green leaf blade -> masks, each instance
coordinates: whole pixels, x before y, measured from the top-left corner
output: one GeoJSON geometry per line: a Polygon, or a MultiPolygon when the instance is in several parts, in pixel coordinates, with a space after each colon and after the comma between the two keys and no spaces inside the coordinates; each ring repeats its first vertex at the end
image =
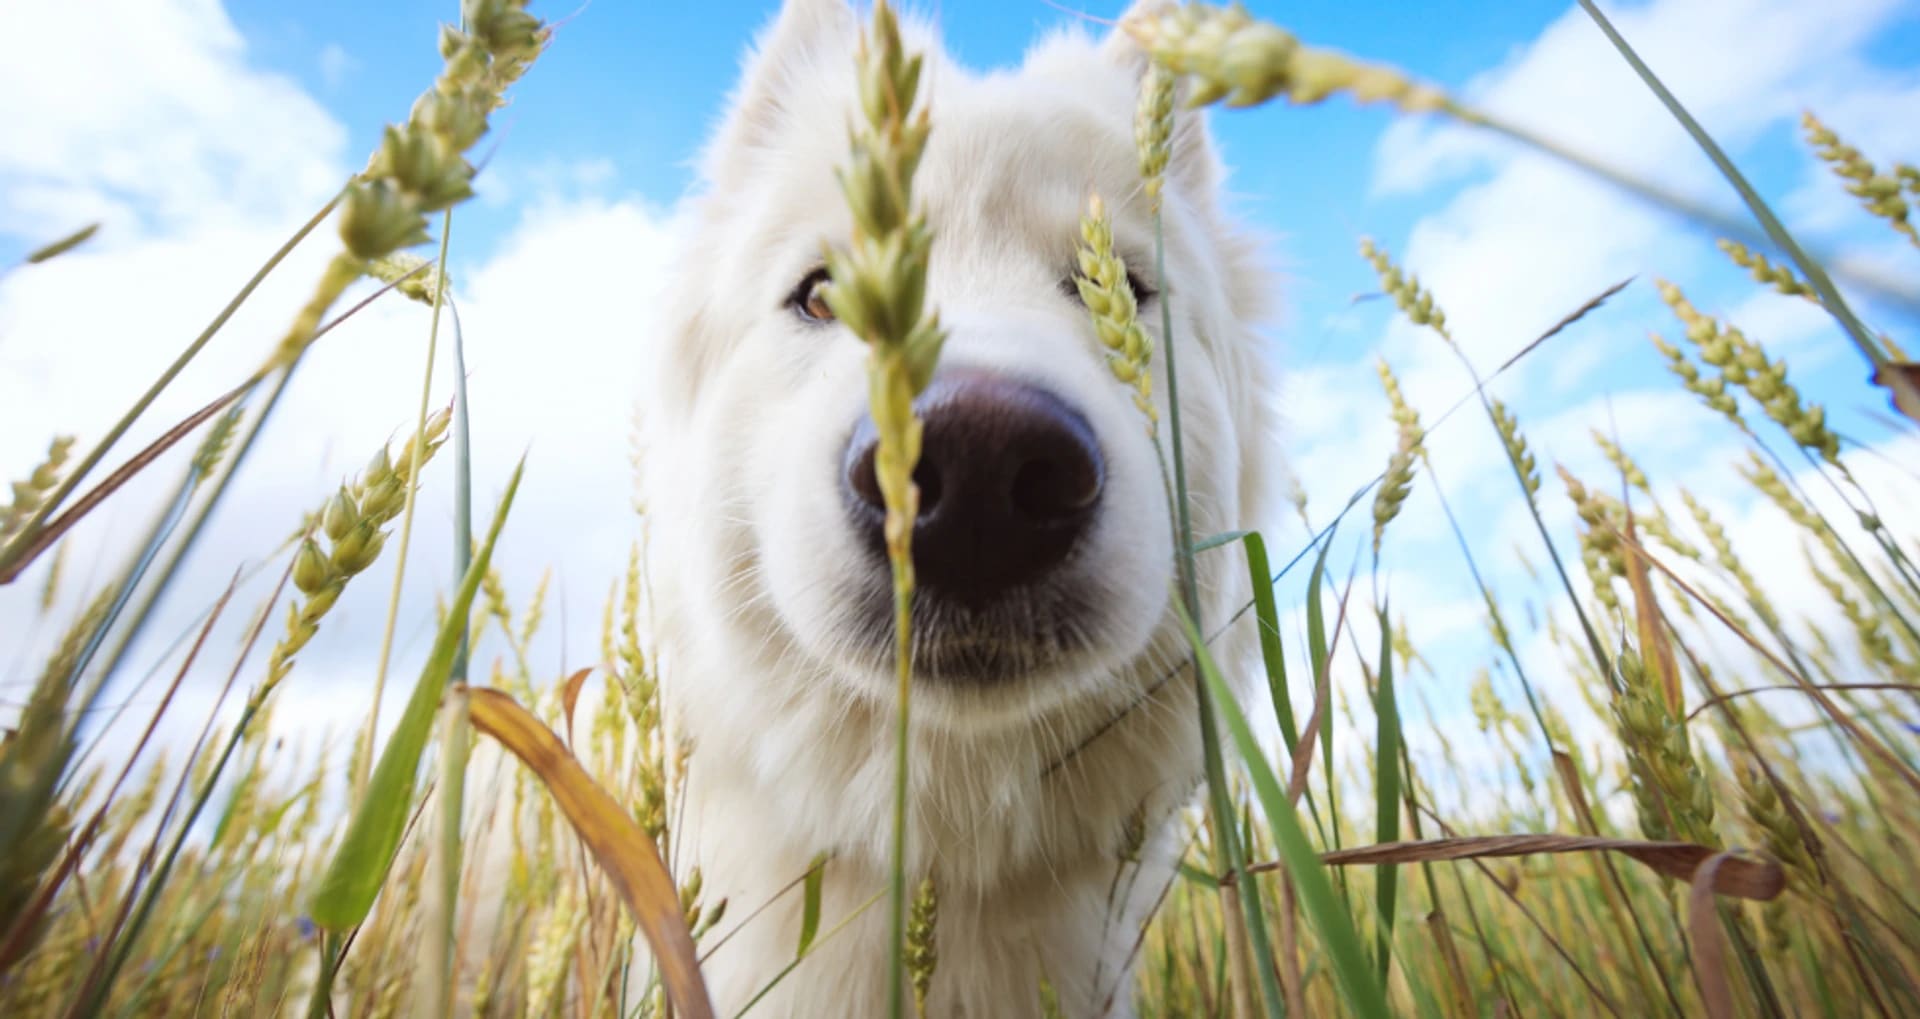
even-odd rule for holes
{"type": "Polygon", "coordinates": [[[524,459],[511,477],[485,541],[473,558],[402,716],[381,755],[363,799],[354,812],[344,836],[312,900],[310,914],[314,924],[334,932],[345,932],[366,918],[395,858],[410,813],[418,770],[467,622],[467,618],[524,471],[524,459]]]}

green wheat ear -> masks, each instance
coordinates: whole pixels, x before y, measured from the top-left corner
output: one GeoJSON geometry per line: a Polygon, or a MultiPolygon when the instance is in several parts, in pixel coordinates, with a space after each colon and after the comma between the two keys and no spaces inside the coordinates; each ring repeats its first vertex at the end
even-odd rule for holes
{"type": "Polygon", "coordinates": [[[1198,85],[1190,101],[1196,107],[1224,98],[1229,106],[1251,106],[1279,96],[1300,104],[1316,103],[1335,94],[1346,93],[1363,103],[1387,102],[1405,112],[1418,113],[1453,109],[1453,104],[1441,91],[1415,81],[1393,68],[1361,62],[1335,51],[1304,46],[1289,32],[1254,18],[1238,4],[1227,8],[1203,4],[1166,5],[1131,16],[1121,26],[1160,63],[1176,73],[1192,75],[1198,85]]]}
{"type": "Polygon", "coordinates": [[[1448,326],[1444,311],[1436,305],[1434,295],[1422,286],[1416,276],[1405,273],[1393,263],[1389,254],[1378,246],[1369,238],[1361,238],[1360,253],[1374,269],[1380,279],[1383,292],[1393,299],[1397,307],[1413,324],[1430,327],[1450,345],[1455,343],[1448,326]]]}
{"type": "Polygon", "coordinates": [[[1372,551],[1377,560],[1380,551],[1385,529],[1399,513],[1411,491],[1416,458],[1425,458],[1424,433],[1417,414],[1406,400],[1396,377],[1385,359],[1376,362],[1376,370],[1391,407],[1391,415],[1396,424],[1397,441],[1373,504],[1372,551]]]}
{"type": "MultiPolygon", "coordinates": [[[[317,514],[319,529],[331,547],[327,552],[312,535],[301,539],[291,572],[294,585],[306,598],[289,606],[287,631],[270,655],[266,680],[253,696],[261,703],[292,669],[295,657],[313,637],[349,581],[372,565],[384,547],[386,532],[382,529],[402,512],[408,488],[416,483],[408,458],[393,459],[383,444],[360,476],[350,485],[343,485],[317,514]]],[[[422,465],[440,448],[451,416],[444,409],[429,419],[423,435],[422,465]]]]}
{"type": "Polygon", "coordinates": [[[912,400],[929,383],[944,337],[936,316],[924,307],[932,235],[923,215],[912,209],[911,182],[931,128],[926,108],[914,112],[923,58],[906,55],[893,11],[883,3],[876,5],[871,30],[862,37],[858,58],[862,120],[855,128],[850,163],[838,172],[842,190],[853,214],[854,236],[848,249],[825,252],[831,283],[824,297],[837,318],[869,345],[870,408],[878,433],[877,478],[889,513],[886,526],[890,554],[898,553],[911,590],[911,564],[906,555],[918,498],[910,477],[919,457],[921,428],[913,413],[912,400]]]}
{"type": "Polygon", "coordinates": [[[402,252],[369,260],[363,269],[367,275],[391,285],[404,297],[432,307],[451,282],[443,277],[435,263],[410,253],[402,252]]]}
{"type": "Polygon", "coordinates": [[[72,436],[61,436],[51,442],[45,459],[33,469],[25,481],[12,482],[10,502],[0,508],[0,543],[12,537],[41,506],[46,498],[58,485],[75,440],[72,436]]]}
{"type": "Polygon", "coordinates": [[[1871,214],[1885,221],[1911,243],[1920,247],[1920,233],[1909,219],[1911,209],[1902,185],[1920,195],[1920,170],[1897,163],[1893,173],[1881,173],[1858,149],[1846,144],[1810,111],[1803,114],[1802,125],[1808,144],[1815,148],[1817,157],[1829,166],[1833,173],[1847,182],[1846,190],[1860,200],[1862,207],[1871,214]]]}
{"type": "Polygon", "coordinates": [[[831,282],[824,297],[837,319],[868,345],[869,411],[876,429],[875,474],[886,507],[884,532],[893,585],[897,701],[893,841],[890,880],[889,996],[892,1016],[903,1016],[909,932],[906,858],[911,680],[911,603],[915,582],[910,544],[920,496],[911,476],[921,454],[922,424],[912,409],[915,397],[930,383],[945,336],[936,315],[925,307],[932,234],[923,213],[914,208],[911,185],[931,129],[928,110],[916,106],[924,57],[906,52],[891,5],[882,0],[874,6],[871,26],[862,34],[855,60],[861,117],[853,127],[850,161],[837,172],[853,221],[853,236],[847,250],[829,248],[824,255],[831,282]]]}
{"type": "Polygon", "coordinates": [[[1170,160],[1173,122],[1174,76],[1166,67],[1154,62],[1143,75],[1137,102],[1134,125],[1137,156],[1144,190],[1150,201],[1150,213],[1159,214],[1167,167],[1170,160]]]}
{"type": "MultiPolygon", "coordinates": [[[[68,716],[77,679],[77,665],[89,636],[107,615],[113,589],[108,587],[80,614],[64,634],[17,715],[0,738],[0,927],[12,928],[67,840],[72,826],[72,809],[59,801],[58,784],[76,749],[75,727],[69,725],[68,716]]],[[[43,920],[27,931],[35,941],[44,930],[43,920]]]]}
{"type": "Polygon", "coordinates": [[[1685,336],[1695,347],[1702,361],[1719,369],[1724,383],[1745,390],[1770,418],[1803,447],[1818,454],[1831,464],[1839,465],[1840,440],[1827,424],[1825,410],[1820,404],[1804,402],[1797,389],[1787,379],[1786,362],[1769,358],[1763,348],[1736,329],[1698,311],[1676,285],[1661,279],[1658,284],[1661,297],[1685,327],[1685,336]]]}
{"type": "Polygon", "coordinates": [[[912,986],[916,1013],[923,1019],[928,1015],[926,1002],[938,961],[937,949],[938,893],[933,879],[929,877],[922,880],[913,899],[907,933],[906,966],[912,986]]]}
{"type": "Polygon", "coordinates": [[[1787,267],[1770,261],[1763,255],[1738,242],[1722,238],[1717,243],[1718,247],[1737,265],[1747,270],[1756,282],[1761,283],[1786,296],[1798,296],[1818,304],[1818,296],[1787,267]]]}
{"type": "Polygon", "coordinates": [[[552,30],[524,10],[528,0],[471,0],[463,5],[464,31],[443,25],[438,46],[445,66],[433,86],[416,100],[406,124],[387,127],[365,170],[347,187],[338,229],[344,250],[329,263],[314,293],[280,342],[270,363],[277,367],[293,363],[313,340],[322,316],[343,291],[374,263],[428,239],[426,215],[447,209],[470,196],[475,169],[464,156],[488,129],[488,116],[505,103],[504,93],[543,51],[552,30]]]}
{"type": "Polygon", "coordinates": [[[1146,418],[1150,435],[1157,429],[1158,415],[1152,401],[1151,377],[1148,368],[1153,344],[1137,321],[1137,303],[1123,263],[1114,251],[1111,221],[1101,198],[1094,194],[1080,228],[1082,242],[1078,252],[1079,273],[1074,281],[1082,300],[1089,311],[1100,343],[1108,350],[1108,365],[1115,378],[1132,388],[1136,406],[1146,418]]]}

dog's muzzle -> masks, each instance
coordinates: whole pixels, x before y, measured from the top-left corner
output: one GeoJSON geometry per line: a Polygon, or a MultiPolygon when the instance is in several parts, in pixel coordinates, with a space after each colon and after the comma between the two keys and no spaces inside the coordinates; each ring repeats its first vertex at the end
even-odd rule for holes
{"type": "MultiPolygon", "coordinates": [[[[1046,389],[989,373],[957,370],[939,376],[915,403],[924,425],[922,455],[913,476],[920,489],[920,505],[913,532],[912,552],[918,589],[930,598],[975,609],[1044,580],[1069,557],[1098,512],[1105,476],[1104,460],[1089,424],[1079,412],[1046,389]]],[[[842,487],[852,524],[869,548],[885,555],[885,506],[875,475],[876,434],[870,418],[863,418],[846,448],[842,487]]]]}
{"type": "MultiPolygon", "coordinates": [[[[916,673],[930,679],[974,683],[1007,682],[1083,649],[1095,600],[1074,576],[1077,551],[1098,517],[1106,478],[1106,463],[1092,428],[1083,415],[1055,393],[1023,381],[981,370],[949,369],[940,374],[915,403],[923,425],[922,455],[913,475],[922,498],[911,538],[917,590],[913,614],[916,673]]],[[[848,522],[870,553],[864,579],[867,633],[876,654],[892,646],[891,594],[885,566],[885,506],[875,473],[877,437],[871,420],[863,415],[843,453],[841,487],[848,522]]]]}

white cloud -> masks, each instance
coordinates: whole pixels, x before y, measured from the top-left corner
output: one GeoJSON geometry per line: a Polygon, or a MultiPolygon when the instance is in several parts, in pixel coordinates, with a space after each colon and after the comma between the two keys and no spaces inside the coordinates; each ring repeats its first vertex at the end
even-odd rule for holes
{"type": "MultiPolygon", "coordinates": [[[[1646,276],[1690,279],[1721,258],[1699,237],[1603,184],[1486,134],[1428,121],[1406,120],[1387,130],[1375,155],[1375,188],[1384,193],[1455,188],[1403,238],[1382,239],[1444,306],[1453,335],[1483,373],[1602,288],[1634,274],[1643,280],[1532,356],[1495,387],[1527,421],[1592,402],[1630,357],[1643,369],[1657,363],[1644,338],[1648,327],[1672,331],[1671,316],[1652,299],[1646,276]]],[[[1613,22],[1692,110],[1738,154],[1744,143],[1795,122],[1802,105],[1828,102],[1861,135],[1891,146],[1917,132],[1893,111],[1911,107],[1912,75],[1873,68],[1864,61],[1862,44],[1899,12],[1889,0],[1845,0],[1817,6],[1782,0],[1659,0],[1613,12],[1613,22]]],[[[1721,194],[1714,172],[1582,12],[1571,9],[1505,64],[1465,87],[1469,101],[1618,167],[1694,193],[1721,194]]],[[[1340,499],[1384,465],[1393,440],[1369,359],[1313,366],[1292,382],[1289,409],[1304,477],[1317,501],[1340,499]]],[[[1471,387],[1468,377],[1437,336],[1393,319],[1374,347],[1394,365],[1407,394],[1430,421],[1471,387]]],[[[1797,367],[1849,352],[1812,341],[1835,338],[1815,314],[1784,299],[1689,288],[1697,304],[1718,312],[1731,305],[1750,334],[1794,354],[1797,367]]],[[[1481,425],[1456,421],[1431,443],[1449,484],[1470,488],[1501,463],[1481,425]]]]}
{"type": "MultiPolygon", "coordinates": [[[[1857,51],[1900,7],[1892,0],[1836,0],[1818,5],[1790,0],[1657,0],[1609,11],[1610,21],[1683,104],[1723,143],[1736,148],[1782,118],[1793,117],[1808,103],[1850,94],[1855,83],[1883,92],[1886,76],[1863,69],[1857,51]]],[[[1699,183],[1714,174],[1689,139],[1584,12],[1572,7],[1505,65],[1479,76],[1462,91],[1470,105],[1596,156],[1632,173],[1699,183]]],[[[1408,120],[1388,133],[1376,165],[1375,187],[1388,192],[1423,188],[1476,165],[1504,163],[1514,148],[1480,133],[1408,120]]]]}
{"type": "MultiPolygon", "coordinates": [[[[1436,292],[1461,342],[1485,364],[1502,355],[1606,285],[1633,273],[1687,277],[1687,270],[1717,256],[1667,218],[1614,189],[1491,135],[1442,123],[1406,120],[1386,131],[1375,157],[1375,189],[1386,194],[1433,189],[1473,170],[1477,178],[1416,225],[1397,253],[1436,292]]],[[[1910,116],[1913,77],[1868,67],[1858,50],[1899,8],[1888,0],[1849,0],[1813,5],[1787,0],[1659,0],[1614,12],[1613,22],[1695,115],[1736,155],[1761,133],[1795,123],[1803,106],[1828,104],[1864,134],[1891,145],[1914,137],[1910,116]]],[[[1476,79],[1464,91],[1469,102],[1636,176],[1730,207],[1727,189],[1689,139],[1580,10],[1570,10],[1505,65],[1476,79]]],[[[1437,369],[1444,356],[1428,341],[1402,370],[1414,374],[1437,369]]],[[[1389,335],[1387,349],[1395,355],[1408,345],[1389,335]]]]}
{"type": "Polygon", "coordinates": [[[329,43],[322,47],[317,59],[323,84],[329,89],[338,88],[360,65],[359,61],[338,43],[329,43]]]}
{"type": "Polygon", "coordinates": [[[107,220],[109,240],[139,226],[172,231],[190,224],[275,220],[317,204],[342,179],[344,130],[288,78],[249,66],[244,43],[217,0],[105,0],[82,8],[52,0],[31,0],[8,11],[10,53],[0,64],[0,123],[7,124],[7,143],[0,148],[0,233],[50,239],[93,219],[107,220]]]}
{"type": "MultiPolygon", "coordinates": [[[[1433,121],[1406,120],[1386,130],[1375,154],[1373,188],[1381,196],[1429,195],[1438,205],[1402,236],[1380,238],[1444,306],[1452,333],[1483,373],[1602,288],[1632,274],[1641,281],[1542,349],[1493,387],[1518,413],[1542,468],[1547,521],[1583,588],[1570,510],[1552,467],[1560,459],[1594,485],[1616,478],[1587,433],[1616,434],[1659,485],[1681,482],[1713,494],[1738,547],[1793,549],[1795,538],[1730,472],[1740,440],[1671,381],[1647,388],[1658,363],[1645,330],[1678,331],[1646,280],[1655,275],[1679,279],[1702,309],[1728,315],[1775,354],[1791,355],[1797,379],[1827,361],[1855,357],[1822,312],[1803,302],[1736,287],[1691,283],[1722,262],[1704,238],[1613,189],[1494,136],[1433,121]]],[[[1608,11],[1617,27],[1734,157],[1796,129],[1801,108],[1813,107],[1885,162],[1912,155],[1920,139],[1912,111],[1920,75],[1870,66],[1865,44],[1901,12],[1891,0],[1655,0],[1608,11]]],[[[1506,62],[1462,90],[1469,102],[1613,166],[1728,209],[1734,204],[1712,168],[1581,10],[1571,9],[1506,62]]],[[[1440,725],[1464,732],[1470,676],[1491,652],[1459,551],[1423,474],[1389,534],[1396,606],[1428,637],[1415,640],[1446,680],[1428,687],[1440,725]]],[[[1309,366],[1290,379],[1287,404],[1297,463],[1323,523],[1355,489],[1383,469],[1395,439],[1370,355],[1362,360],[1309,366]]],[[[1428,440],[1441,479],[1474,553],[1513,617],[1535,589],[1521,584],[1515,548],[1544,566],[1544,556],[1483,412],[1471,404],[1428,440]]],[[[1387,358],[1428,425],[1471,388],[1470,379],[1437,336],[1393,317],[1382,328],[1372,351],[1387,358]]],[[[1913,264],[1881,231],[1864,236],[1853,201],[1802,153],[1806,184],[1776,207],[1828,244],[1884,267],[1913,264]]],[[[1559,651],[1537,634],[1525,656],[1533,680],[1574,722],[1582,740],[1605,741],[1605,730],[1587,714],[1559,651]]],[[[1798,612],[1835,619],[1795,555],[1767,556],[1766,583],[1798,612]]],[[[1364,503],[1345,528],[1358,542],[1369,524],[1364,503]]],[[[1482,747],[1470,768],[1495,764],[1482,747]]],[[[1745,662],[1730,643],[1713,648],[1745,662]]]]}
{"type": "Polygon", "coordinates": [[[348,82],[348,76],[359,68],[359,59],[353,59],[353,55],[337,42],[329,42],[325,46],[321,46],[321,82],[328,88],[340,88],[340,84],[348,82]]]}
{"type": "MultiPolygon", "coordinates": [[[[0,152],[0,235],[30,240],[96,213],[110,222],[98,243],[0,279],[0,476],[24,477],[55,431],[77,433],[85,450],[344,176],[343,127],[291,81],[249,66],[243,43],[216,2],[128,3],[124,19],[52,4],[28,7],[28,27],[49,42],[0,67],[0,118],[11,125],[0,152]],[[30,101],[25,82],[54,96],[71,85],[72,105],[30,101]]],[[[604,164],[551,168],[563,196],[529,201],[518,225],[483,259],[462,258],[456,222],[453,274],[464,334],[473,418],[475,527],[484,528],[513,463],[528,452],[528,472],[496,558],[512,597],[525,600],[548,565],[557,571],[534,671],[543,678],[597,657],[600,605],[638,527],[630,505],[629,435],[650,283],[663,272],[670,216],[633,199],[607,196],[604,164]]],[[[137,676],[216,599],[237,565],[259,563],[383,442],[407,435],[418,403],[429,312],[390,295],[316,344],[123,675],[137,676]]],[[[269,279],[113,453],[112,464],[251,371],[272,347],[339,242],[324,225],[269,279]]],[[[390,553],[350,588],[288,681],[276,725],[299,731],[360,716],[371,684],[393,568],[390,553]]],[[[404,697],[431,638],[434,596],[450,587],[451,448],[428,470],[388,693],[404,697]]],[[[82,524],[71,540],[64,609],[114,573],[183,463],[179,449],[82,524]]],[[[29,682],[57,628],[36,613],[44,564],[0,593],[0,631],[30,636],[7,647],[0,682],[29,682]]],[[[284,559],[244,586],[191,681],[187,705],[203,711],[284,559]]],[[[438,407],[452,395],[451,329],[443,322],[432,399],[438,407]]],[[[277,613],[240,684],[241,699],[278,632],[277,613]]],[[[159,696],[153,685],[137,696],[133,720],[159,696]]],[[[180,711],[175,737],[198,725],[194,711],[180,711]]],[[[335,311],[372,290],[361,283],[335,311]]]]}
{"type": "MultiPolygon", "coordinates": [[[[563,649],[576,661],[596,654],[600,598],[620,571],[636,524],[631,512],[628,438],[643,334],[635,321],[648,280],[661,273],[667,229],[662,215],[632,201],[601,200],[537,207],[496,253],[455,284],[464,331],[472,413],[476,529],[484,527],[514,461],[528,453],[527,474],[497,559],[514,597],[525,598],[546,566],[558,570],[550,630],[566,629],[539,668],[557,672],[563,649]]],[[[0,284],[0,400],[11,422],[3,459],[16,476],[39,455],[46,428],[75,429],[90,442],[149,379],[223,292],[243,277],[259,236],[195,235],[57,262],[0,284]],[[187,286],[172,287],[182,264],[202,266],[187,286]],[[88,300],[102,290],[126,294],[125,301],[88,300]]],[[[302,517],[385,441],[406,435],[417,404],[428,321],[427,309],[388,299],[322,340],[310,354],[151,634],[169,640],[210,603],[236,563],[269,554],[302,517]]],[[[158,404],[124,452],[252,368],[316,273],[306,258],[242,313],[181,383],[183,392],[158,404]]],[[[441,546],[450,512],[450,446],[430,472],[423,498],[397,675],[407,677],[412,652],[424,652],[433,592],[448,588],[449,551],[441,546]]],[[[361,673],[348,698],[365,697],[390,575],[390,557],[354,586],[307,657],[327,661],[334,673],[361,673]]],[[[175,456],[79,531],[70,576],[92,569],[106,577],[178,468],[175,456]]],[[[0,618],[25,619],[36,583],[32,577],[0,592],[0,618]]],[[[451,392],[451,329],[443,323],[433,403],[444,404],[451,392]]],[[[318,254],[333,241],[315,239],[318,254]]]]}

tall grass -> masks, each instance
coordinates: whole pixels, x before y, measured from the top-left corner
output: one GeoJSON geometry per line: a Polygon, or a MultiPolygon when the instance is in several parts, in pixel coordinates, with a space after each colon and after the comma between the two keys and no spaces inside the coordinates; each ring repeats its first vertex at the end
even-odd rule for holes
{"type": "MultiPolygon", "coordinates": [[[[1858,477],[1862,458],[1762,345],[1658,282],[1677,342],[1655,335],[1653,356],[1742,444],[1745,493],[1695,493],[1647,475],[1611,434],[1594,435],[1613,475],[1583,477],[1560,465],[1551,491],[1519,417],[1484,388],[1493,380],[1455,342],[1438,295],[1370,241],[1361,250],[1399,311],[1460,357],[1533,527],[1528,553],[1553,565],[1535,596],[1553,607],[1517,633],[1513,593],[1487,583],[1425,446],[1454,408],[1427,420],[1380,365],[1397,444],[1381,474],[1275,573],[1260,533],[1191,534],[1179,415],[1156,416],[1145,365],[1157,352],[1173,388],[1183,343],[1162,300],[1162,348],[1151,350],[1097,199],[1083,228],[1081,294],[1165,457],[1182,592],[1208,754],[1206,806],[1186,818],[1189,852],[1137,947],[1133,1005],[1145,1016],[1328,1014],[1920,1015],[1920,776],[1912,705],[1920,687],[1920,570],[1911,523],[1858,477]],[[1403,635],[1409,607],[1382,587],[1383,540],[1416,484],[1436,491],[1487,615],[1489,669],[1473,692],[1477,733],[1435,725],[1426,692],[1440,677],[1403,635]],[[1261,720],[1235,700],[1205,636],[1231,621],[1198,619],[1194,560],[1244,549],[1279,747],[1257,738],[1261,720]],[[1782,515],[1827,606],[1796,616],[1751,566],[1786,549],[1738,547],[1710,508],[1718,497],[1751,495],[1782,515]],[[1360,596],[1328,556],[1357,506],[1371,512],[1371,592],[1360,596]],[[1547,688],[1581,696],[1603,728],[1577,730],[1547,688]],[[1300,593],[1305,632],[1290,640],[1276,591],[1300,593]],[[1442,809],[1463,788],[1496,807],[1471,813],[1442,809]],[[1553,644],[1552,661],[1521,653],[1528,635],[1553,644]],[[1312,704],[1294,704],[1288,675],[1306,678],[1312,704]],[[1576,522],[1553,526],[1563,495],[1576,522]]],[[[0,509],[0,581],[10,582],[169,446],[198,434],[198,453],[127,562],[71,620],[0,745],[0,1014],[222,1013],[708,1015],[697,962],[755,919],[762,904],[707,900],[699,870],[672,870],[689,748],[663,724],[642,541],[605,604],[600,669],[541,676],[528,652],[545,619],[545,585],[518,604],[489,565],[514,489],[463,563],[430,656],[394,734],[378,747],[372,710],[351,735],[350,760],[268,738],[275,697],[330,614],[386,549],[452,424],[465,492],[464,416],[418,414],[414,434],[297,522],[266,605],[213,604],[173,685],[219,673],[227,689],[251,679],[242,715],[222,732],[209,717],[184,757],[131,767],[174,702],[169,691],[120,770],[81,750],[79,718],[124,667],[123,655],[175,571],[306,350],[336,324],[328,309],[362,273],[449,308],[444,217],[440,269],[390,259],[468,192],[468,151],[505,90],[540,54],[547,31],[513,0],[478,0],[442,35],[443,74],[373,161],[275,255],[100,443],[76,459],[61,438],[0,509]],[[257,285],[338,206],[343,246],[270,360],[84,495],[84,480],[257,285]],[[489,789],[511,808],[471,815],[459,808],[466,712],[477,729],[530,764],[489,789]],[[203,637],[229,613],[246,613],[247,641],[232,663],[219,662],[203,637]],[[505,844],[507,887],[479,887],[476,861],[505,844]],[[493,674],[460,687],[468,646],[495,648],[493,674]],[[246,664],[281,612],[263,670],[246,664]],[[636,932],[653,946],[648,967],[633,968],[636,932]],[[348,805],[345,828],[323,823],[334,801],[348,805]],[[430,751],[445,765],[420,782],[430,751]]],[[[1157,196],[1176,74],[1190,76],[1197,99],[1317,101],[1338,92],[1519,134],[1396,72],[1312,49],[1235,11],[1193,5],[1128,24],[1156,58],[1139,114],[1143,178],[1157,196]]],[[[905,179],[930,121],[911,117],[917,72],[881,6],[864,58],[876,61],[849,190],[867,183],[901,199],[835,265],[832,277],[886,295],[926,270],[864,247],[927,248],[905,179]]],[[[1865,355],[1895,406],[1912,414],[1911,365],[1860,318],[1723,157],[1716,156],[1762,224],[1772,259],[1745,230],[1722,247],[1764,287],[1819,303],[1865,355]]],[[[875,416],[894,428],[888,531],[905,624],[915,394],[930,375],[940,331],[915,303],[902,334],[874,332],[875,416]]],[[[1900,163],[1883,172],[1809,114],[1808,141],[1872,214],[1909,239],[1920,171],[1900,163]]],[[[929,881],[911,898],[901,863],[893,871],[895,1011],[937,982],[938,900],[929,881]]],[[[806,916],[789,971],[859,914],[821,915],[822,859],[794,884],[806,916]]],[[[1685,114],[1620,36],[1603,28],[1678,115],[1685,114]]],[[[864,312],[837,284],[828,299],[850,325],[864,312]]],[[[21,272],[86,240],[85,232],[38,250],[21,272]]]]}

